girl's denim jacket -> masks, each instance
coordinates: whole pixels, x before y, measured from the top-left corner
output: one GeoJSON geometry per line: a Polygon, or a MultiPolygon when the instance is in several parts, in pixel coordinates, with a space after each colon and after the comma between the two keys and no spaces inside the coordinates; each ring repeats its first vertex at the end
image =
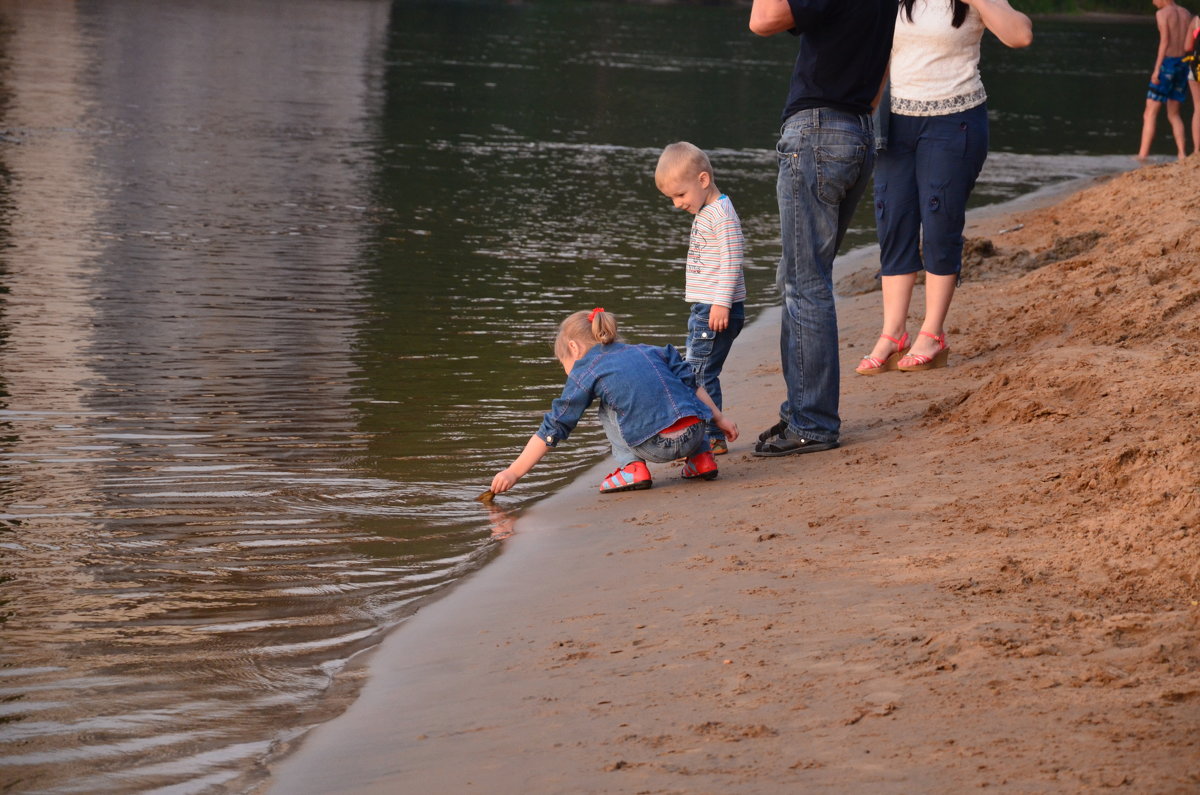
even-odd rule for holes
{"type": "Polygon", "coordinates": [[[596,398],[615,412],[624,441],[631,446],[637,446],[684,417],[694,416],[707,421],[712,413],[696,396],[697,385],[691,368],[673,346],[658,347],[640,344],[631,345],[615,341],[607,345],[596,344],[574,365],[560,396],[545,415],[537,434],[548,446],[555,447],[559,441],[568,438],[587,408],[596,398]]]}

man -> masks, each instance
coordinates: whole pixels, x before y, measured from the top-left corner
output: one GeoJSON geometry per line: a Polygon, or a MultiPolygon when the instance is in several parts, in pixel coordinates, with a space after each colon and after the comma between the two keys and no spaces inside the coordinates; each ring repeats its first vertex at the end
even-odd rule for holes
{"type": "Polygon", "coordinates": [[[837,448],[840,433],[838,339],[831,266],[854,211],[870,179],[875,157],[870,114],[882,90],[897,12],[896,0],[753,0],[749,29],[762,37],[787,31],[798,37],[799,50],[791,78],[779,144],[777,193],[781,220],[782,254],[776,278],[782,295],[781,357],[787,395],[780,408],[780,422],[760,435],[755,455],[780,456],[837,448]]]}

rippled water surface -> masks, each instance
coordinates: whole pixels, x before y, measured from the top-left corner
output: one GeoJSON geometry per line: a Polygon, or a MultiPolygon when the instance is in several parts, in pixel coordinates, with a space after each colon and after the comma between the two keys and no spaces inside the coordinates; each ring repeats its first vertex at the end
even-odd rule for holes
{"type": "MultiPolygon", "coordinates": [[[[551,492],[602,455],[599,430],[585,427],[491,511],[472,499],[521,447],[562,382],[548,345],[556,323],[568,312],[601,304],[622,318],[626,335],[640,341],[681,343],[686,315],[681,268],[689,221],[654,190],[651,173],[662,144],[685,137],[707,148],[746,225],[751,315],[770,303],[777,244],[772,146],[794,42],[751,37],[741,8],[550,2],[521,4],[355,0],[218,0],[202,3],[0,1],[0,758],[0,790],[33,792],[241,791],[255,784],[274,745],[341,710],[358,682],[346,664],[429,597],[494,555],[522,506],[551,492]]],[[[1121,169],[1135,146],[1145,69],[1155,41],[1153,24],[1044,24],[1030,52],[985,51],[995,144],[975,202],[998,202],[1057,181],[1121,169]],[[1100,40],[1118,58],[1079,65],[1100,40]]],[[[852,246],[874,238],[866,212],[854,222],[852,246]]]]}

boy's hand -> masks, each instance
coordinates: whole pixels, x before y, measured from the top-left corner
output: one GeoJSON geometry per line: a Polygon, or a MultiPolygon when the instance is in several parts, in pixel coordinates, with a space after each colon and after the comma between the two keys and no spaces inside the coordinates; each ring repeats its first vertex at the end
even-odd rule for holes
{"type": "Polygon", "coordinates": [[[509,468],[496,474],[493,479],[491,489],[495,494],[500,494],[512,488],[520,478],[514,476],[509,468]]]}
{"type": "Polygon", "coordinates": [[[720,332],[726,330],[729,325],[730,308],[726,307],[720,306],[713,304],[710,309],[708,324],[710,329],[715,332],[720,332]]]}

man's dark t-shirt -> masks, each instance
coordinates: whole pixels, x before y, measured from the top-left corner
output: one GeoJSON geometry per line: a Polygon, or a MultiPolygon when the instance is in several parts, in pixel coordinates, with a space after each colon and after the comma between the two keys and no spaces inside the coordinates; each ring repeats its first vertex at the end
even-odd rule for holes
{"type": "Polygon", "coordinates": [[[889,59],[898,6],[897,0],[788,0],[796,26],[789,32],[799,37],[799,50],[793,71],[787,104],[783,114],[785,120],[798,111],[818,107],[827,107],[858,114],[869,114],[871,103],[878,91],[889,59]]]}

